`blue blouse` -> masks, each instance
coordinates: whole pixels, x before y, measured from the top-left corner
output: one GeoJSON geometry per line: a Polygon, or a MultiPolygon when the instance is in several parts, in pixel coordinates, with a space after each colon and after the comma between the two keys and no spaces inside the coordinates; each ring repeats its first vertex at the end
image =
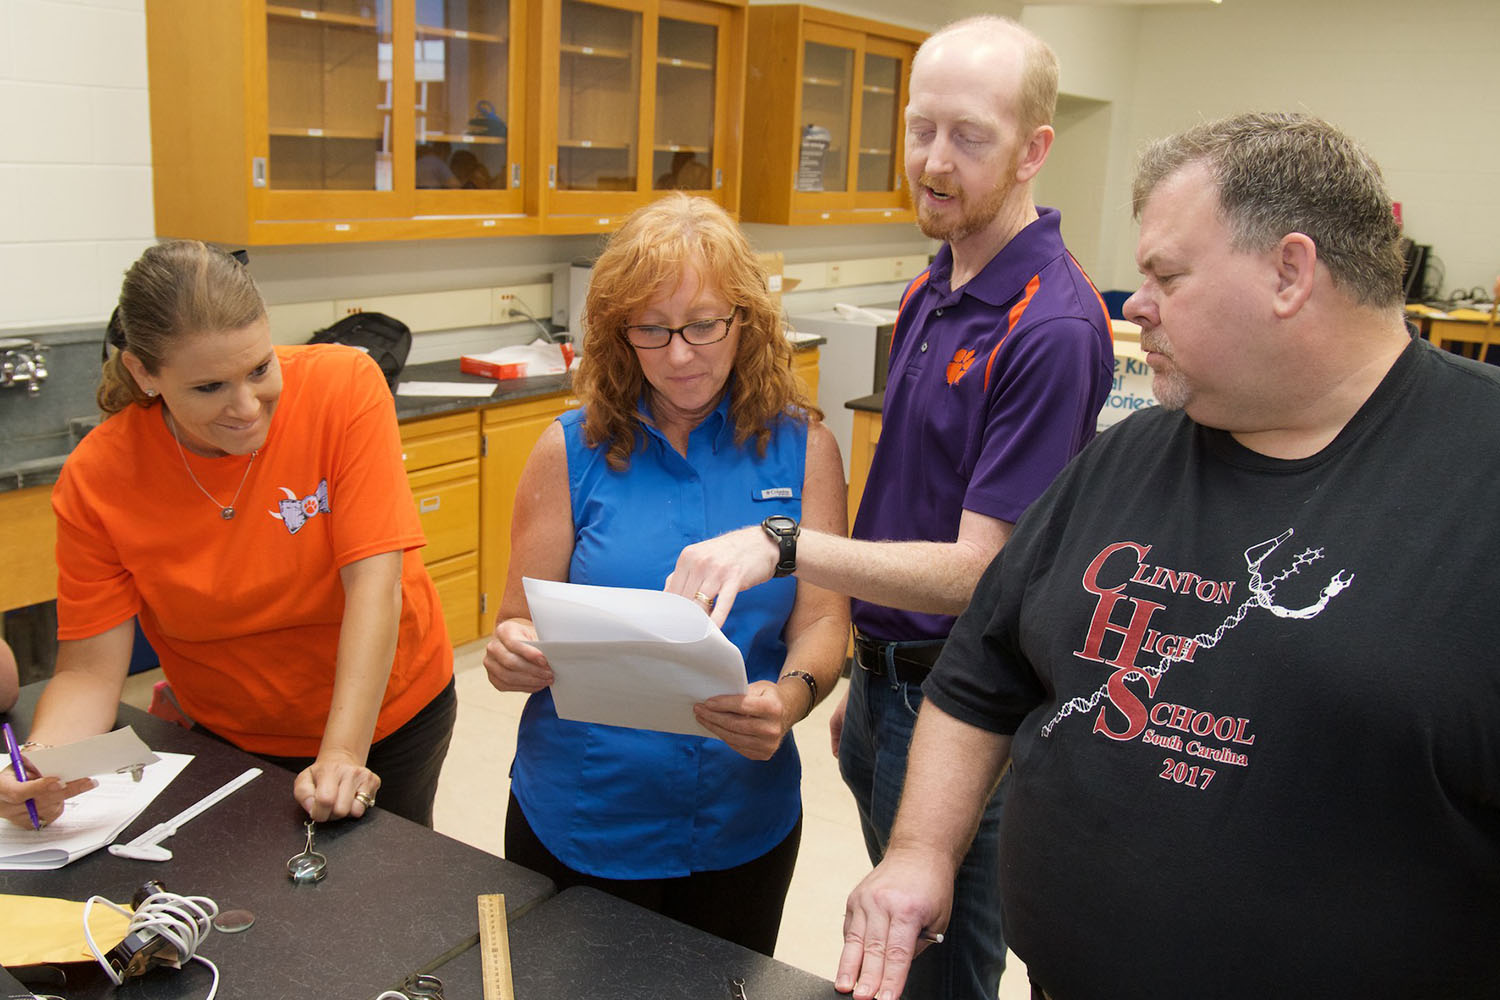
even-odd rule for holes
{"type": "MultiPolygon", "coordinates": [[[[549,689],[530,696],[520,722],[511,786],[528,822],[547,849],[571,868],[600,877],[620,879],[663,878],[734,867],[766,854],[789,834],[800,814],[800,762],[790,733],[770,761],[750,761],[720,740],[559,720],[549,689]]],[[[583,410],[563,414],[574,537],[570,583],[660,589],[684,546],[780,513],[800,519],[808,426],[786,417],[777,421],[764,458],[758,457],[754,438],[737,447],[726,395],[718,407],[691,433],[685,458],[655,428],[645,427],[645,444],[622,473],[608,467],[605,448],[588,448],[583,441],[583,410]]],[[[785,661],[784,629],[797,593],[795,577],[770,580],[739,594],[723,631],[743,654],[749,681],[776,680],[785,661]]]]}

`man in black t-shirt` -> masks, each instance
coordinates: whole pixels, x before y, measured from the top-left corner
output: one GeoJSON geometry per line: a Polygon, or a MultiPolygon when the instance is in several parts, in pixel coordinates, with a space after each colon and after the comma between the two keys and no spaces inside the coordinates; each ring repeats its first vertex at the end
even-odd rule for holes
{"type": "Polygon", "coordinates": [[[980,584],[925,686],[901,808],[884,862],[850,895],[847,928],[863,962],[859,981],[897,996],[920,930],[945,928],[953,868],[1004,765],[1014,764],[1001,842],[1006,937],[1027,966],[1038,997],[1500,997],[1500,637],[1500,520],[1492,511],[1500,469],[1500,370],[1437,351],[1404,329],[1398,229],[1378,169],[1359,146],[1328,124],[1304,116],[1251,114],[1199,126],[1148,149],[1135,185],[1142,285],[1125,310],[1139,324],[1160,407],[1132,417],[1094,441],[1025,515],[980,584]]]}

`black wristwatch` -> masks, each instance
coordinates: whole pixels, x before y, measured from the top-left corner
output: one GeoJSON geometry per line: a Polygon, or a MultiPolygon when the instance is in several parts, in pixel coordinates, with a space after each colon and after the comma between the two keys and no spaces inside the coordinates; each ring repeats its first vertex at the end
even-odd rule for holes
{"type": "Polygon", "coordinates": [[[796,570],[796,547],[801,528],[795,519],[785,515],[773,515],[762,521],[762,527],[769,537],[778,543],[779,557],[775,570],[774,576],[779,578],[793,574],[796,570]]]}

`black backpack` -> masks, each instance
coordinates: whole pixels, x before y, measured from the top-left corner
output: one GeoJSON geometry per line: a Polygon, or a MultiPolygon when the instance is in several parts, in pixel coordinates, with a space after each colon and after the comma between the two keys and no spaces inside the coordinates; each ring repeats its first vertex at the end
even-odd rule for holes
{"type": "Polygon", "coordinates": [[[401,321],[380,312],[363,312],[352,314],[313,334],[308,343],[314,344],[333,343],[356,347],[368,353],[379,365],[394,393],[412,344],[411,329],[401,321]]]}

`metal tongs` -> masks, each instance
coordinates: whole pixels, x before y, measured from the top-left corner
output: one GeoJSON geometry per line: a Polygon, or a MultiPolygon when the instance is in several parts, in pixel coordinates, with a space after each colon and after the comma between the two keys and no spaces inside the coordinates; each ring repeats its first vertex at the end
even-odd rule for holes
{"type": "Polygon", "coordinates": [[[290,858],[287,863],[288,876],[297,884],[310,884],[320,881],[326,874],[327,859],[324,855],[313,850],[315,822],[309,818],[305,824],[307,836],[305,849],[300,853],[290,858]]]}

